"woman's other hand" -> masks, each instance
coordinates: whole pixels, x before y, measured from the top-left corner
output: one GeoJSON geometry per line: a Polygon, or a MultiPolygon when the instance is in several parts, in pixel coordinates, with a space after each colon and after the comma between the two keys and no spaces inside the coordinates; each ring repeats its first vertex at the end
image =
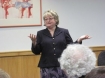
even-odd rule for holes
{"type": "Polygon", "coordinates": [[[31,40],[34,45],[36,41],[36,35],[32,34],[29,35],[31,36],[28,36],[31,40]]]}
{"type": "Polygon", "coordinates": [[[80,41],[88,39],[92,38],[88,35],[82,35],[78,40],[78,42],[82,42],[80,41]]]}

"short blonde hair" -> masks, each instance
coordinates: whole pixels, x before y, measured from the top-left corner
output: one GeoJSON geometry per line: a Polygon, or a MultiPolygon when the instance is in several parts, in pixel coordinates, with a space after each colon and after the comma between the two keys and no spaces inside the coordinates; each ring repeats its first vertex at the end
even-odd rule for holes
{"type": "Polygon", "coordinates": [[[10,78],[9,74],[4,71],[1,69],[0,70],[0,78],[10,78]]]}
{"type": "Polygon", "coordinates": [[[54,11],[53,10],[49,10],[45,12],[43,16],[43,20],[45,20],[45,18],[48,14],[49,15],[53,16],[56,22],[56,25],[60,24],[59,23],[59,18],[58,14],[54,11]]]}

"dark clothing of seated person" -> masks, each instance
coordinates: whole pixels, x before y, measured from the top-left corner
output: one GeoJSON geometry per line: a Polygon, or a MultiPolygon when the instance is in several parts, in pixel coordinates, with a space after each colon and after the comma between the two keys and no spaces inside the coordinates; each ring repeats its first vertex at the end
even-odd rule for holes
{"type": "Polygon", "coordinates": [[[92,71],[91,69],[91,72],[87,74],[85,78],[105,78],[105,66],[101,66],[103,67],[98,67],[93,69],[92,71]]]}

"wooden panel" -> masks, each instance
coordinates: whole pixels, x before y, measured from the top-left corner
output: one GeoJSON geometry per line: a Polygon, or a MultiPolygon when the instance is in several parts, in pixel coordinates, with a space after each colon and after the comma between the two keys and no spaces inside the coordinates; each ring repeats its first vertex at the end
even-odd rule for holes
{"type": "MultiPolygon", "coordinates": [[[[12,52],[0,52],[0,68],[4,70],[8,73],[10,74],[11,78],[40,78],[40,70],[37,66],[40,58],[40,55],[35,55],[30,51],[16,51],[12,52]]],[[[103,50],[105,50],[105,46],[97,46],[95,47],[89,47],[94,51],[92,52],[96,52],[95,53],[98,58],[99,53],[103,50]]]]}
{"type": "Polygon", "coordinates": [[[40,72],[39,74],[40,71],[38,67],[37,66],[39,60],[39,56],[38,56],[32,55],[34,56],[17,56],[13,57],[15,56],[11,57],[4,57],[0,58],[0,68],[4,70],[10,74],[11,78],[40,78],[40,72]]]}

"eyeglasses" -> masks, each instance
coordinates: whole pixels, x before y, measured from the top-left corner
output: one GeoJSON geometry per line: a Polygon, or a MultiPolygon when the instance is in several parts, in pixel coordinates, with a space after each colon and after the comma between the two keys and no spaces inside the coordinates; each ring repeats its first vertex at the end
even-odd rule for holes
{"type": "Polygon", "coordinates": [[[45,18],[44,21],[51,20],[55,19],[53,18],[45,18]]]}

